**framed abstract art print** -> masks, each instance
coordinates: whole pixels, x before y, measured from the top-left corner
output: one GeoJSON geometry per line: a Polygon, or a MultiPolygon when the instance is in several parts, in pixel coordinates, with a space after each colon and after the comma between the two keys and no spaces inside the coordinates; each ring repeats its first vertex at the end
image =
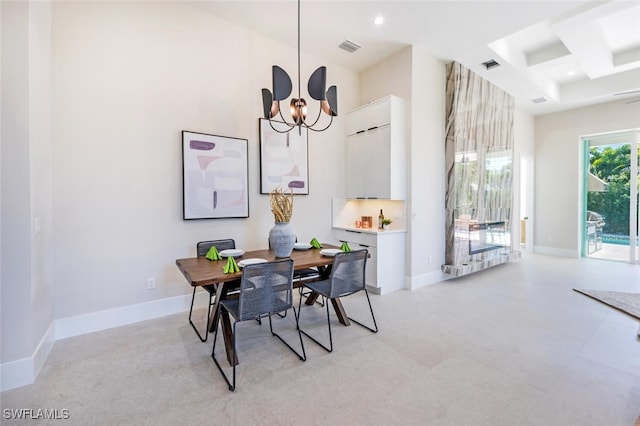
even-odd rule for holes
{"type": "Polygon", "coordinates": [[[193,219],[244,218],[249,217],[248,190],[248,141],[244,139],[207,134],[188,131],[182,131],[183,157],[183,216],[184,220],[193,219]]]}
{"type": "Polygon", "coordinates": [[[302,126],[301,131],[297,128],[285,133],[279,133],[290,129],[285,123],[260,119],[259,123],[260,137],[260,176],[261,194],[267,194],[278,187],[287,192],[291,189],[294,194],[309,195],[308,160],[308,130],[302,126]]]}

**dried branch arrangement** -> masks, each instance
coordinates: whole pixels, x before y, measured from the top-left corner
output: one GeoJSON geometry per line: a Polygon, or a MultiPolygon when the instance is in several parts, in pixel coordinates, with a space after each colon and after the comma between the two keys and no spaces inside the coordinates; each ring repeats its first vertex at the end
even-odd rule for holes
{"type": "Polygon", "coordinates": [[[275,222],[289,222],[291,218],[293,209],[293,190],[291,190],[289,194],[285,193],[279,187],[270,192],[270,197],[271,209],[274,215],[275,222]]]}

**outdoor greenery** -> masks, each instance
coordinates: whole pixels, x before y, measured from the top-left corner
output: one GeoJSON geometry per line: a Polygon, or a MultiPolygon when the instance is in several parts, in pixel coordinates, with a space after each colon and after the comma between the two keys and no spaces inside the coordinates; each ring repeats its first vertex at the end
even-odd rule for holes
{"type": "Polygon", "coordinates": [[[594,147],[590,149],[590,172],[609,184],[606,192],[589,192],[587,199],[587,209],[599,213],[604,217],[606,224],[604,232],[609,234],[628,235],[629,231],[630,174],[630,144],[625,144],[602,147],[594,147]]]}

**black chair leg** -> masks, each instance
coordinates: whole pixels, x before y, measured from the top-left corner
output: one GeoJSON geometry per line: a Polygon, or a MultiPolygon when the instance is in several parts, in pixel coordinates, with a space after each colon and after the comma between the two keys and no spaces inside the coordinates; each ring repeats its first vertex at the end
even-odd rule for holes
{"type": "MultiPolygon", "coordinates": [[[[217,342],[218,332],[219,327],[216,327],[212,349],[211,357],[228,386],[229,391],[235,391],[236,385],[236,363],[233,364],[232,369],[232,380],[230,381],[215,355],[215,350],[217,342]]],[[[271,334],[276,337],[289,348],[292,352],[298,356],[301,361],[306,361],[306,353],[297,320],[297,316],[295,312],[295,307],[294,310],[294,316],[296,319],[296,325],[302,350],[302,355],[299,353],[278,334],[274,332],[273,328],[271,315],[269,315],[269,322],[271,334]]],[[[233,359],[236,359],[237,355],[237,325],[238,321],[234,321],[233,328],[233,359]]]]}
{"type": "MultiPolygon", "coordinates": [[[[296,320],[296,328],[298,332],[300,342],[302,350],[302,355],[299,353],[288,343],[278,334],[273,331],[272,320],[271,314],[269,316],[269,322],[271,334],[279,339],[283,343],[293,352],[298,356],[301,361],[306,361],[306,353],[300,332],[298,320],[298,316],[295,311],[294,307],[291,308],[294,309],[294,316],[296,320]]],[[[285,318],[282,315],[281,318],[285,318]]]]}
{"type": "MultiPolygon", "coordinates": [[[[316,339],[300,328],[301,333],[303,334],[327,351],[332,352],[333,348],[331,327],[329,309],[329,303],[325,303],[326,307],[327,315],[327,320],[329,335],[329,347],[320,342],[316,339]]],[[[365,287],[364,290],[370,310],[374,326],[373,328],[370,327],[357,320],[353,319],[352,317],[348,317],[349,320],[374,333],[376,333],[379,331],[375,317],[370,300],[368,292],[365,287]]],[[[299,303],[299,307],[298,318],[301,314],[301,298],[299,303]]]]}
{"type": "Polygon", "coordinates": [[[194,287],[192,298],[191,306],[189,316],[189,322],[198,336],[202,342],[206,342],[208,338],[209,330],[210,323],[211,309],[213,294],[209,294],[209,298],[207,318],[207,322],[205,330],[205,336],[203,337],[192,320],[192,315],[194,303],[195,299],[196,287],[194,287]]]}
{"type": "MultiPolygon", "coordinates": [[[[332,352],[333,350],[332,336],[330,320],[329,308],[329,304],[326,300],[324,304],[326,309],[328,329],[329,335],[329,347],[328,347],[313,337],[303,330],[298,325],[300,333],[304,334],[307,337],[320,346],[328,352],[332,352]]],[[[301,300],[300,298],[299,304],[298,321],[301,314],[301,300]]]]}
{"type": "Polygon", "coordinates": [[[349,320],[354,322],[362,327],[367,329],[374,333],[376,333],[379,331],[378,328],[372,308],[372,307],[368,293],[368,292],[365,287],[364,291],[366,295],[371,314],[373,320],[374,328],[371,328],[356,320],[350,317],[348,317],[349,320]]]}
{"type": "MultiPolygon", "coordinates": [[[[214,338],[213,346],[211,356],[219,371],[227,384],[230,391],[235,391],[236,379],[236,363],[233,363],[233,373],[232,382],[230,382],[227,376],[215,356],[215,349],[217,341],[218,331],[220,327],[216,327],[214,338]]],[[[234,338],[233,341],[233,358],[231,359],[236,359],[237,355],[236,340],[236,326],[237,322],[234,320],[233,330],[233,334],[234,338]]]]}

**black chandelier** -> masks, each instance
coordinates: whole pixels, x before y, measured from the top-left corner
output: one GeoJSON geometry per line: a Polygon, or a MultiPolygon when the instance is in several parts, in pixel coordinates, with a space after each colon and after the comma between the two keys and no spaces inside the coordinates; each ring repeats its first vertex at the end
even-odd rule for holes
{"type": "Polygon", "coordinates": [[[298,98],[291,98],[290,105],[291,115],[293,124],[286,120],[282,114],[280,103],[291,95],[292,89],[292,82],[285,70],[275,64],[272,68],[272,79],[273,93],[267,89],[263,88],[262,93],[264,116],[269,122],[273,130],[280,133],[287,133],[297,126],[300,130],[303,126],[310,130],[319,132],[328,129],[332,123],[333,117],[338,115],[337,108],[337,89],[335,85],[326,90],[326,67],[322,66],[315,70],[310,76],[307,89],[310,96],[321,103],[318,111],[318,115],[312,123],[307,123],[307,102],[301,97],[300,70],[300,0],[298,1],[298,98]],[[322,112],[330,116],[330,120],[326,127],[320,129],[314,128],[319,121],[322,112]],[[280,119],[289,128],[283,131],[275,128],[270,120],[279,115],[280,119]]]}

